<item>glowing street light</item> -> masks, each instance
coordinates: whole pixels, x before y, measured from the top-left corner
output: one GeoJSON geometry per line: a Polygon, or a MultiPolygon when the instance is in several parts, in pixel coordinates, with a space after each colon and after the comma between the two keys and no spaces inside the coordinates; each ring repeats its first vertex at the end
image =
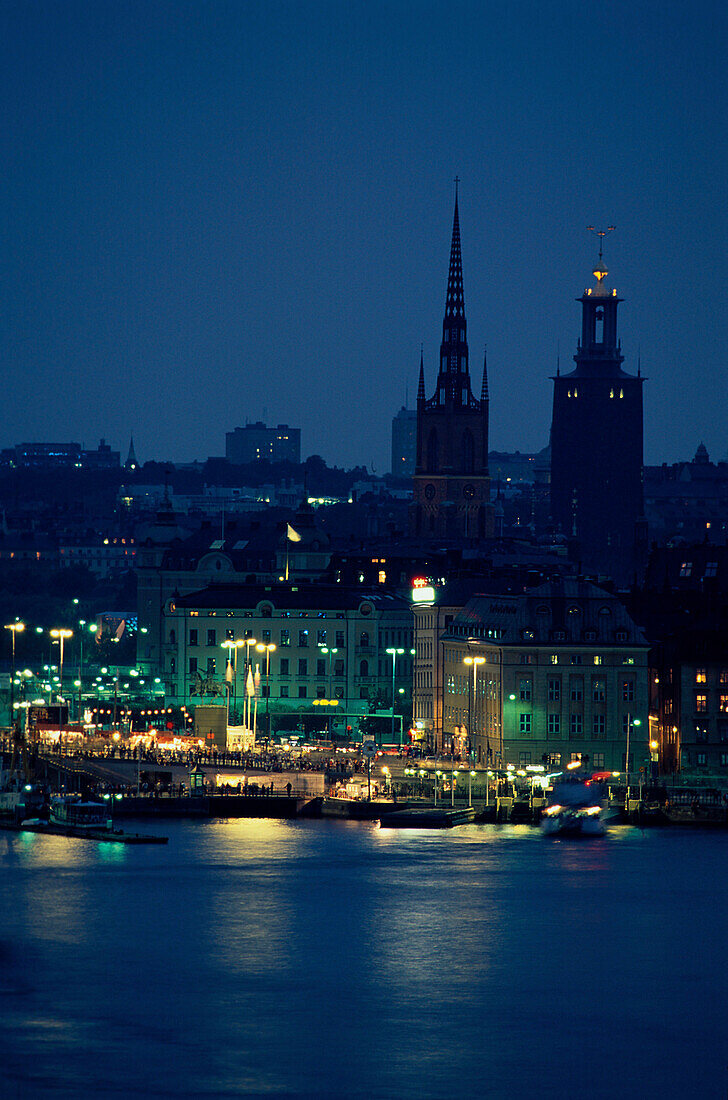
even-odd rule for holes
{"type": "Polygon", "coordinates": [[[266,653],[265,677],[266,687],[266,731],[268,739],[270,740],[271,731],[270,726],[270,713],[269,709],[270,689],[269,679],[270,667],[270,654],[276,650],[276,645],[273,643],[261,643],[256,644],[256,651],[266,653]]]}
{"type": "Polygon", "coordinates": [[[5,625],[5,629],[11,630],[12,646],[12,664],[11,687],[11,698],[10,702],[11,722],[13,721],[14,707],[14,691],[15,669],[15,655],[16,633],[22,633],[25,629],[25,624],[22,622],[16,622],[11,624],[5,625]]]}
{"type": "Polygon", "coordinates": [[[60,647],[59,670],[59,695],[62,696],[63,692],[62,676],[63,672],[64,640],[73,637],[73,631],[65,628],[55,628],[50,630],[51,637],[58,640],[60,647]]]}
{"type": "Polygon", "coordinates": [[[474,743],[472,724],[474,720],[477,724],[477,672],[478,666],[484,664],[486,661],[485,657],[479,656],[465,656],[464,663],[473,669],[473,676],[468,695],[468,735],[470,751],[472,761],[472,755],[474,743]],[[475,712],[475,720],[473,717],[473,712],[475,712]]]}
{"type": "Polygon", "coordinates": [[[392,656],[392,705],[391,728],[391,740],[394,744],[395,736],[395,680],[396,662],[397,656],[404,654],[405,650],[402,648],[391,647],[386,649],[387,654],[392,656]]]}

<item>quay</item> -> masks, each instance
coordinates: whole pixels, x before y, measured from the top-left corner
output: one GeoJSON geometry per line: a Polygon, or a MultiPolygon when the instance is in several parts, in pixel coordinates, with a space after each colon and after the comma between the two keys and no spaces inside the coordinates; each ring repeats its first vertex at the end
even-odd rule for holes
{"type": "Polygon", "coordinates": [[[168,844],[168,837],[164,836],[126,833],[119,830],[85,829],[59,825],[52,823],[35,821],[17,824],[8,822],[0,822],[0,830],[19,833],[26,832],[91,840],[128,845],[153,844],[168,844]]]}
{"type": "Polygon", "coordinates": [[[474,807],[460,808],[422,807],[408,807],[392,812],[384,813],[380,818],[380,827],[385,828],[449,828],[472,822],[475,818],[475,811],[474,807]]]}

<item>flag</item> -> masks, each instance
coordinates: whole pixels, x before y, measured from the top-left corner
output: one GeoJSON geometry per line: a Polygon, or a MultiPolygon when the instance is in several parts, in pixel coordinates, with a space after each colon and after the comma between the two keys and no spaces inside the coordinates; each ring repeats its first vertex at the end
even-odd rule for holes
{"type": "Polygon", "coordinates": [[[120,641],[124,633],[126,626],[125,620],[121,620],[115,632],[115,637],[117,641],[120,641]]]}
{"type": "Polygon", "coordinates": [[[225,674],[225,679],[227,683],[231,683],[233,679],[233,668],[229,658],[228,659],[225,674]]]}
{"type": "Polygon", "coordinates": [[[294,542],[301,542],[301,535],[289,524],[287,524],[287,537],[289,541],[294,542]]]}
{"type": "Polygon", "coordinates": [[[255,688],[252,669],[249,665],[248,670],[248,674],[246,684],[246,695],[250,697],[254,696],[255,692],[255,688]]]}

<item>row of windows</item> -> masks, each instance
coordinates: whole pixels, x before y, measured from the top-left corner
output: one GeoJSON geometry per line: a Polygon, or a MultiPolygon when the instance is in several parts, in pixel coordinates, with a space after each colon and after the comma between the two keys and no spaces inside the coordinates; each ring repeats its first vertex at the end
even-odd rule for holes
{"type": "MultiPolygon", "coordinates": [[[[695,752],[695,764],[698,766],[704,766],[708,764],[707,754],[704,752],[695,752]]],[[[722,767],[728,767],[728,753],[720,753],[718,759],[719,765],[722,767]]],[[[690,765],[690,753],[683,753],[683,763],[686,765],[690,765]]]]}
{"type": "MultiPolygon", "coordinates": [[[[268,605],[262,605],[259,612],[251,610],[243,611],[237,611],[229,610],[225,611],[209,610],[201,613],[210,618],[220,617],[235,618],[271,618],[273,609],[268,605]]],[[[340,620],[346,618],[343,612],[328,613],[324,611],[312,612],[306,611],[294,612],[283,610],[276,610],[276,617],[281,618],[314,618],[324,619],[328,617],[340,620]]],[[[190,617],[199,617],[200,610],[189,610],[190,617]]],[[[174,611],[174,606],[170,609],[174,611]]]]}
{"type": "MultiPolygon", "coordinates": [[[[405,631],[382,631],[382,645],[388,644],[390,640],[397,641],[406,641],[405,631]]],[[[298,630],[298,648],[308,647],[313,632],[306,629],[298,630]]],[[[216,646],[219,633],[214,627],[206,630],[206,646],[211,647],[216,646]]],[[[196,627],[189,630],[189,646],[194,647],[200,644],[200,631],[196,627]]],[[[369,648],[371,644],[370,632],[360,632],[357,645],[361,648],[369,648]]],[[[291,629],[281,629],[280,634],[280,646],[291,646],[291,629]]],[[[326,645],[329,634],[326,629],[318,629],[316,633],[316,645],[326,645]]],[[[345,631],[335,631],[333,643],[337,648],[345,646],[345,631]]],[[[258,632],[260,642],[271,643],[271,630],[267,628],[258,632]]],[[[233,629],[225,629],[225,640],[235,640],[233,629]]],[[[170,644],[176,644],[176,630],[171,630],[169,636],[170,644]]],[[[253,631],[249,629],[244,632],[242,640],[253,637],[253,631]]]]}
{"type": "MultiPolygon", "coordinates": [[[[707,668],[697,668],[695,674],[695,680],[696,684],[707,684],[708,680],[707,668]]],[[[722,685],[728,685],[728,669],[721,669],[718,676],[718,683],[722,685]]]]}
{"type": "MultiPolygon", "coordinates": [[[[601,752],[596,752],[591,755],[572,751],[569,755],[569,763],[587,763],[590,759],[594,769],[602,769],[605,765],[605,754],[601,752]]],[[[560,768],[562,761],[562,753],[558,752],[543,754],[540,762],[551,768],[560,768]]],[[[519,753],[519,766],[524,767],[532,763],[531,752],[523,751],[519,753]]],[[[625,754],[623,754],[623,769],[625,766],[625,754]]]]}
{"type": "MultiPolygon", "coordinates": [[[[728,719],[718,719],[716,724],[717,728],[717,739],[721,742],[728,742],[728,719]]],[[[703,742],[705,743],[709,741],[709,730],[705,727],[696,725],[694,732],[694,740],[697,742],[703,742]]]]}
{"type": "MultiPolygon", "coordinates": [[[[291,647],[291,631],[283,628],[279,633],[279,646],[284,647],[291,647]]],[[[309,646],[310,633],[308,629],[298,631],[298,648],[305,648],[309,646]]],[[[218,634],[215,629],[208,629],[206,635],[206,647],[216,647],[218,634]]],[[[197,647],[200,643],[198,629],[192,628],[189,632],[189,647],[197,647]]],[[[345,631],[336,631],[334,643],[336,648],[345,648],[345,631]]],[[[327,645],[327,630],[317,630],[316,635],[316,645],[327,645]]],[[[271,629],[264,629],[260,632],[260,641],[267,644],[271,642],[271,629]]],[[[225,630],[225,640],[234,641],[234,630],[225,630]]],[[[365,647],[369,645],[369,634],[362,634],[361,637],[367,640],[359,642],[361,646],[365,647]]],[[[170,633],[170,644],[176,644],[176,633],[173,629],[170,633]]],[[[242,640],[253,637],[252,630],[246,630],[242,640]]]]}
{"type": "MultiPolygon", "coordinates": [[[[608,392],[610,400],[615,398],[622,399],[624,398],[624,391],[621,387],[617,390],[615,387],[610,387],[608,392]]],[[[567,389],[567,398],[578,398],[578,387],[574,387],[574,389],[567,389]]],[[[597,340],[596,343],[601,343],[601,340],[597,340]]]]}
{"type": "MultiPolygon", "coordinates": [[[[696,692],[695,697],[695,713],[700,714],[708,714],[708,698],[707,693],[696,692]]],[[[728,713],[728,693],[721,693],[718,697],[718,710],[722,713],[728,713]]]]}
{"type": "MultiPolygon", "coordinates": [[[[568,728],[570,737],[584,736],[584,719],[582,714],[571,713],[569,717],[569,724],[568,728]]],[[[562,732],[561,714],[557,712],[547,714],[547,736],[560,736],[562,732]]],[[[606,736],[606,717],[602,715],[593,715],[590,734],[595,738],[602,738],[606,736]]],[[[521,713],[519,717],[519,734],[526,736],[533,734],[533,716],[529,713],[521,713]]],[[[635,727],[633,714],[625,714],[622,718],[622,732],[623,736],[633,735],[635,727]]]]}

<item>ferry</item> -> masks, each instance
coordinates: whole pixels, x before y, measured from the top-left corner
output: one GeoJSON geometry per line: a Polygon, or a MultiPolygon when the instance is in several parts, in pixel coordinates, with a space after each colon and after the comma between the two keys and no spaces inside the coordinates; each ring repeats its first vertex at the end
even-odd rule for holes
{"type": "Polygon", "coordinates": [[[553,786],[549,795],[547,805],[543,811],[541,821],[541,829],[544,836],[600,837],[606,834],[606,825],[603,817],[602,792],[600,785],[587,780],[565,777],[553,786]]]}
{"type": "Polygon", "coordinates": [[[112,820],[109,814],[107,806],[99,802],[83,801],[80,795],[65,795],[53,797],[50,802],[49,817],[49,823],[80,831],[112,830],[112,820]]]}

